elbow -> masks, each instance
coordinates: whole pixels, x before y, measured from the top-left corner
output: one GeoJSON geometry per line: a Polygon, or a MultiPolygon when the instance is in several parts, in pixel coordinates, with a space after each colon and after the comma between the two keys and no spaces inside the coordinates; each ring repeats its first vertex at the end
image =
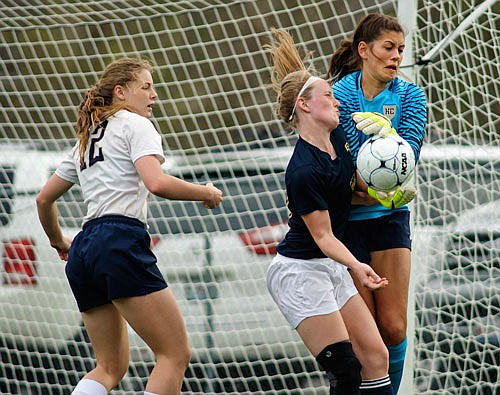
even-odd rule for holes
{"type": "Polygon", "coordinates": [[[163,187],[162,183],[160,179],[153,179],[155,180],[151,180],[146,184],[145,185],[149,192],[154,195],[158,196],[162,196],[163,187]]]}
{"type": "Polygon", "coordinates": [[[314,238],[315,242],[321,251],[326,255],[329,255],[325,252],[328,251],[331,240],[327,235],[322,235],[314,238]]]}
{"type": "Polygon", "coordinates": [[[41,208],[42,207],[46,207],[49,203],[47,199],[46,199],[42,193],[39,193],[36,197],[35,199],[37,207],[41,208]]]}
{"type": "Polygon", "coordinates": [[[54,200],[49,198],[42,192],[36,196],[35,200],[38,212],[46,212],[50,210],[52,206],[52,205],[56,204],[54,200]]]}

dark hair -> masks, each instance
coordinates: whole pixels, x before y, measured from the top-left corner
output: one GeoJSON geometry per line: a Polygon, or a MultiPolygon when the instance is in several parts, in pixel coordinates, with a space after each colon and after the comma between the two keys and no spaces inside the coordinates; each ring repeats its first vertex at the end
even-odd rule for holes
{"type": "Polygon", "coordinates": [[[327,78],[334,82],[338,81],[344,76],[348,74],[361,69],[361,60],[357,50],[359,43],[363,41],[369,44],[377,39],[385,32],[399,32],[405,34],[404,29],[397,19],[388,15],[378,14],[369,14],[360,21],[356,29],[352,38],[341,41],[340,46],[333,54],[330,61],[330,66],[327,74],[327,78]]]}

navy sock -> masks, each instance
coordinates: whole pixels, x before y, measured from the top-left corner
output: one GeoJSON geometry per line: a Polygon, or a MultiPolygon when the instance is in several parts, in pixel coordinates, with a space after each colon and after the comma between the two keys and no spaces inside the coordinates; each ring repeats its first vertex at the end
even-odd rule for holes
{"type": "Polygon", "coordinates": [[[382,378],[371,380],[363,380],[360,386],[360,395],[394,395],[389,375],[382,378]]]}
{"type": "Polygon", "coordinates": [[[389,353],[389,373],[394,392],[394,394],[397,394],[402,378],[406,351],[407,345],[407,336],[401,343],[395,346],[387,346],[389,353]]]}

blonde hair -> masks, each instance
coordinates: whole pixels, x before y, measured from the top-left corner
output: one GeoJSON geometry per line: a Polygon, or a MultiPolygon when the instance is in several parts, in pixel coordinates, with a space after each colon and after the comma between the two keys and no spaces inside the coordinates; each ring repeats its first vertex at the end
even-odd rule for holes
{"type": "MultiPolygon", "coordinates": [[[[271,31],[276,38],[269,43],[263,46],[271,55],[273,63],[273,70],[271,74],[271,87],[277,94],[276,115],[285,122],[295,125],[294,108],[299,94],[307,81],[311,76],[312,66],[306,67],[304,61],[308,59],[313,52],[310,52],[302,59],[296,47],[292,36],[286,30],[272,28],[271,31]]],[[[310,88],[306,88],[301,95],[306,98],[310,97],[310,88]]]]}
{"type": "Polygon", "coordinates": [[[77,128],[77,136],[79,143],[80,160],[82,161],[89,140],[89,136],[96,127],[121,109],[129,109],[126,104],[113,104],[113,92],[116,85],[126,86],[129,82],[136,81],[140,72],[145,69],[152,72],[152,67],[149,61],[132,58],[122,58],[112,62],[107,66],[97,84],[89,88],[85,94],[84,98],[78,107],[77,111],[78,115],[76,124],[77,128]]]}

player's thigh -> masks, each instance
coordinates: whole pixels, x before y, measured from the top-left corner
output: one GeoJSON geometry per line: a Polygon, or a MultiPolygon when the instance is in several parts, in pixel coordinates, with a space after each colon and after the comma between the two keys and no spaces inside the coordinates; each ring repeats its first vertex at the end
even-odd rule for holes
{"type": "Polygon", "coordinates": [[[297,332],[308,349],[315,357],[328,345],[342,341],[347,340],[349,336],[339,311],[337,311],[332,313],[308,317],[301,322],[296,328],[297,332]]]}
{"type": "Polygon", "coordinates": [[[371,252],[371,266],[380,276],[385,277],[389,280],[389,285],[383,289],[373,293],[376,306],[377,316],[377,322],[385,327],[395,324],[395,320],[402,321],[406,321],[408,298],[408,294],[411,266],[411,253],[409,249],[403,248],[397,248],[388,250],[371,252]]]}
{"type": "Polygon", "coordinates": [[[105,304],[82,313],[84,324],[95,353],[96,359],[110,370],[121,370],[128,365],[129,355],[129,343],[126,322],[118,310],[111,304],[105,304]]]}
{"type": "Polygon", "coordinates": [[[388,352],[385,346],[373,317],[363,300],[359,296],[355,296],[346,303],[341,310],[342,317],[350,337],[355,353],[363,367],[363,379],[369,379],[378,378],[387,373],[388,361],[388,352]]]}
{"type": "Polygon", "coordinates": [[[350,274],[357,289],[359,294],[362,298],[370,311],[373,317],[375,317],[375,301],[373,295],[373,291],[362,285],[362,284],[355,274],[354,274],[350,270],[350,274]]]}
{"type": "Polygon", "coordinates": [[[145,341],[155,354],[173,354],[184,352],[189,348],[187,336],[184,321],[174,296],[168,287],[165,289],[141,296],[123,298],[112,301],[127,321],[140,337],[145,341]]]}

